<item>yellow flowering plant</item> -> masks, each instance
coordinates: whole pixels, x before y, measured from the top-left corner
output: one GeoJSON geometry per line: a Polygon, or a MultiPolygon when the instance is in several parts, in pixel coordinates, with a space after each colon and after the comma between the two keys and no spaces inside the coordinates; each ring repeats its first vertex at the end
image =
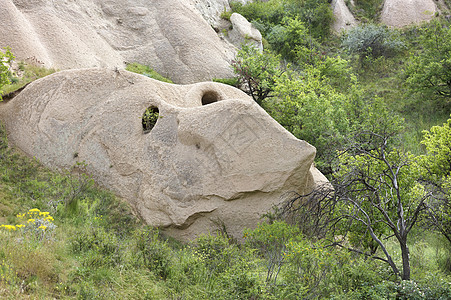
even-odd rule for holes
{"type": "Polygon", "coordinates": [[[29,236],[37,239],[40,241],[53,239],[53,235],[56,225],[53,223],[54,219],[49,212],[42,212],[37,208],[33,208],[24,213],[20,213],[16,215],[19,224],[14,225],[10,225],[6,224],[0,225],[0,229],[8,230],[6,231],[10,232],[17,231],[24,236],[28,235],[29,236]]]}

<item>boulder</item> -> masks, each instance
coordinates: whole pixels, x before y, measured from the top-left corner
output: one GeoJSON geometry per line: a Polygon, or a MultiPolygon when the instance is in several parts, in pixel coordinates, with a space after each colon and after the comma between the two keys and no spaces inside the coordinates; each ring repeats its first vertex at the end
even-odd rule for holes
{"type": "Polygon", "coordinates": [[[335,32],[339,33],[344,30],[347,30],[357,25],[357,22],[347,6],[344,0],[333,0],[331,4],[332,5],[333,13],[335,18],[332,27],[335,32]]]}
{"type": "Polygon", "coordinates": [[[146,223],[163,228],[166,233],[181,240],[189,240],[203,233],[213,232],[222,224],[232,236],[240,238],[244,227],[254,228],[261,220],[261,216],[282,200],[281,195],[290,191],[307,194],[316,184],[327,180],[312,166],[316,149],[306,142],[297,139],[276,122],[248,96],[238,89],[218,83],[208,82],[186,85],[168,84],[126,71],[99,69],[83,69],[62,71],[33,82],[12,100],[0,104],[0,117],[5,125],[10,142],[45,165],[55,169],[69,169],[78,162],[85,162],[87,171],[100,185],[109,189],[130,203],[146,223]],[[142,117],[148,108],[158,111],[159,117],[150,131],[143,127],[142,117]]]}
{"type": "Polygon", "coordinates": [[[179,83],[190,83],[232,76],[230,61],[234,58],[235,48],[225,41],[220,39],[214,30],[189,1],[171,0],[160,1],[136,0],[24,0],[0,0],[0,47],[10,46],[18,59],[60,69],[99,67],[122,67],[125,61],[149,65],[163,75],[179,83]]]}
{"type": "Polygon", "coordinates": [[[221,20],[220,15],[225,11],[230,11],[229,0],[191,0],[196,8],[201,14],[204,19],[212,26],[216,28],[221,20]]]}
{"type": "Polygon", "coordinates": [[[413,24],[418,24],[422,22],[430,21],[435,15],[437,11],[437,7],[433,0],[385,0],[383,8],[381,15],[381,22],[387,25],[395,27],[401,27],[413,24]]]}
{"type": "Polygon", "coordinates": [[[228,34],[229,40],[235,45],[239,47],[240,45],[245,43],[249,43],[253,45],[258,49],[262,51],[263,49],[262,40],[262,36],[258,29],[257,29],[241,15],[237,13],[233,13],[230,18],[233,28],[228,34]]]}

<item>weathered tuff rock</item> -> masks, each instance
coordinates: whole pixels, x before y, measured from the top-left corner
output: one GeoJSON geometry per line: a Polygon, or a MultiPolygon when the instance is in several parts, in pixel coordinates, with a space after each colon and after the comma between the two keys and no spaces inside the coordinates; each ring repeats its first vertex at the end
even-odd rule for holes
{"type": "Polygon", "coordinates": [[[434,17],[437,10],[437,7],[433,0],[385,0],[381,16],[381,22],[387,25],[395,27],[401,27],[413,24],[417,24],[422,22],[429,21],[434,17]]]}
{"type": "Polygon", "coordinates": [[[191,1],[169,0],[31,0],[0,0],[0,47],[10,46],[18,59],[36,62],[48,67],[62,69],[98,67],[122,67],[125,61],[134,62],[150,65],[160,73],[179,83],[189,83],[233,76],[229,63],[234,56],[235,49],[228,43],[220,39],[214,30],[204,19],[191,1]]]}
{"type": "Polygon", "coordinates": [[[229,38],[233,44],[239,46],[245,43],[250,43],[263,52],[262,37],[260,31],[251,24],[246,18],[241,15],[237,13],[233,13],[230,18],[233,28],[229,33],[229,38]]]}
{"type": "Polygon", "coordinates": [[[249,97],[238,89],[217,83],[209,82],[187,85],[171,85],[128,72],[96,69],[62,71],[33,82],[17,96],[8,102],[0,104],[0,116],[6,127],[10,142],[29,155],[37,158],[48,167],[67,170],[77,162],[86,162],[88,171],[99,184],[112,190],[132,204],[136,211],[148,224],[164,227],[167,233],[182,240],[188,240],[200,234],[215,230],[218,223],[225,225],[229,233],[239,238],[244,227],[252,227],[261,221],[260,216],[281,201],[281,195],[288,191],[308,192],[315,183],[326,179],[312,165],[316,149],[304,141],[298,140],[276,122],[249,97]],[[141,117],[148,107],[158,108],[160,117],[150,133],[143,133],[141,117]]]}
{"type": "Polygon", "coordinates": [[[333,11],[333,12],[335,19],[332,26],[333,30],[338,33],[344,30],[347,30],[357,25],[357,22],[347,6],[344,1],[345,0],[333,0],[331,4],[333,11]]]}

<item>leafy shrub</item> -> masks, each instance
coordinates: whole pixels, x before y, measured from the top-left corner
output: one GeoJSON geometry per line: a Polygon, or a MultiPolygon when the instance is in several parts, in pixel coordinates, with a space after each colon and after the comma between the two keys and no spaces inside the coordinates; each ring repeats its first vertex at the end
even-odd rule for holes
{"type": "Polygon", "coordinates": [[[238,77],[239,83],[244,92],[251,96],[260,106],[264,106],[265,99],[272,97],[276,79],[283,71],[280,67],[279,56],[274,55],[269,51],[265,50],[261,52],[254,47],[245,44],[240,51],[239,50],[234,61],[232,61],[232,66],[235,73],[238,77]]]}
{"type": "Polygon", "coordinates": [[[220,19],[221,18],[225,20],[230,20],[230,18],[233,12],[232,11],[228,11],[224,10],[220,15],[220,19]]]}
{"type": "Polygon", "coordinates": [[[14,58],[13,54],[11,53],[10,48],[5,48],[7,49],[0,49],[0,101],[2,101],[2,97],[3,91],[2,89],[4,85],[6,85],[10,83],[10,74],[9,72],[10,66],[14,58]]]}
{"type": "MultiPolygon", "coordinates": [[[[231,7],[234,12],[238,12],[252,22],[256,21],[263,24],[266,29],[261,33],[266,34],[274,26],[282,24],[284,18],[294,19],[297,18],[305,24],[308,29],[310,35],[316,38],[320,39],[329,35],[330,31],[330,26],[333,20],[333,14],[328,0],[308,0],[304,1],[290,0],[271,0],[267,1],[256,1],[248,3],[244,5],[238,2],[232,2],[231,7]]],[[[259,30],[263,29],[260,26],[259,30]]]]}
{"type": "Polygon", "coordinates": [[[451,29],[448,22],[442,22],[435,20],[420,31],[421,33],[418,39],[421,47],[420,51],[411,53],[405,72],[406,81],[410,94],[418,95],[420,101],[426,101],[423,99],[440,99],[446,108],[449,108],[451,104],[451,75],[450,71],[451,61],[451,29]]]}
{"type": "Polygon", "coordinates": [[[265,223],[260,223],[256,229],[252,230],[245,230],[244,235],[247,244],[258,251],[258,252],[265,260],[266,267],[267,271],[266,282],[272,284],[276,284],[278,276],[285,259],[285,254],[287,247],[287,243],[292,239],[300,238],[298,229],[287,224],[286,222],[276,221],[271,224],[265,223]]]}
{"type": "Polygon", "coordinates": [[[365,24],[367,25],[362,25],[352,28],[343,38],[342,45],[348,52],[352,54],[354,53],[359,55],[362,60],[365,56],[369,55],[376,58],[380,56],[389,56],[400,50],[404,47],[404,43],[400,39],[393,30],[388,29],[387,27],[373,24],[365,24]]]}
{"type": "Polygon", "coordinates": [[[309,35],[308,30],[303,22],[297,18],[286,18],[279,24],[272,27],[267,36],[268,41],[276,52],[280,53],[283,57],[300,65],[307,63],[314,64],[314,55],[319,47],[318,43],[309,35]]]}
{"type": "Polygon", "coordinates": [[[147,108],[143,115],[142,120],[142,124],[144,133],[147,133],[151,131],[160,117],[158,108],[152,107],[148,107],[150,108],[147,108]]]}
{"type": "Polygon", "coordinates": [[[120,243],[116,236],[113,234],[106,232],[103,227],[94,226],[88,228],[81,233],[77,234],[72,237],[70,242],[72,251],[76,254],[83,254],[84,256],[83,265],[87,267],[114,266],[118,265],[122,261],[120,243]]]}
{"type": "Polygon", "coordinates": [[[170,273],[171,269],[171,250],[167,244],[159,239],[159,234],[158,230],[148,227],[146,227],[136,233],[136,246],[138,262],[150,271],[165,281],[167,279],[170,273]]]}
{"type": "Polygon", "coordinates": [[[354,1],[355,7],[351,7],[351,11],[355,14],[357,18],[359,18],[363,21],[377,21],[380,12],[384,1],[382,0],[356,0],[354,1]]]}
{"type": "Polygon", "coordinates": [[[199,259],[205,263],[210,272],[215,273],[219,273],[223,272],[232,265],[234,261],[237,257],[237,249],[235,245],[230,244],[230,240],[224,235],[218,233],[217,235],[203,235],[198,238],[193,245],[193,250],[195,254],[199,259]]]}

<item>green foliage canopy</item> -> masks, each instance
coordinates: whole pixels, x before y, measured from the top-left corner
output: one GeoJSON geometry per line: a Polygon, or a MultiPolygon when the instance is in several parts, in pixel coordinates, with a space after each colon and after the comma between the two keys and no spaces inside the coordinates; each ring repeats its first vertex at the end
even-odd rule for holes
{"type": "MultiPolygon", "coordinates": [[[[423,131],[424,137],[422,144],[426,146],[427,154],[420,157],[423,168],[426,170],[425,176],[425,181],[429,183],[429,189],[433,192],[439,192],[440,197],[437,197],[429,203],[430,212],[429,217],[429,223],[445,237],[449,242],[450,250],[451,248],[451,119],[447,119],[449,120],[441,126],[434,126],[428,131],[423,131]]],[[[451,268],[451,261],[448,259],[448,268],[451,268]]]]}
{"type": "Polygon", "coordinates": [[[258,29],[263,29],[263,33],[267,33],[274,26],[282,24],[285,18],[293,19],[298,18],[309,28],[309,34],[316,38],[323,38],[329,35],[330,31],[330,26],[333,20],[333,14],[328,0],[271,0],[267,1],[256,1],[248,3],[244,5],[239,2],[231,2],[232,10],[244,16],[250,21],[258,21],[262,26],[258,29]]]}
{"type": "Polygon", "coordinates": [[[284,72],[280,67],[280,56],[277,56],[266,50],[262,52],[250,45],[243,45],[242,49],[238,52],[234,61],[232,61],[232,65],[234,72],[238,75],[239,83],[244,91],[249,95],[262,107],[266,98],[272,97],[276,78],[284,72]]]}
{"type": "Polygon", "coordinates": [[[411,53],[409,61],[405,71],[406,81],[411,93],[419,95],[422,99],[426,98],[439,98],[445,101],[448,106],[451,102],[451,28],[448,24],[444,24],[439,21],[433,21],[430,25],[422,29],[419,38],[419,43],[423,49],[417,53],[411,53]]]}

